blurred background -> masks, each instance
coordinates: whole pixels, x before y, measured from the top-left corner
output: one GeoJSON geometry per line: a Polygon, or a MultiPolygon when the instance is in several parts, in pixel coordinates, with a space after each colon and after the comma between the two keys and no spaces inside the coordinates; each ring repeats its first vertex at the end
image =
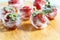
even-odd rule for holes
{"type": "MultiPolygon", "coordinates": [[[[60,0],[50,0],[53,5],[60,6],[60,0]]],[[[8,0],[0,0],[0,2],[8,2],[8,0]]],[[[25,1],[29,1],[33,2],[35,0],[27,0],[25,1]]]]}
{"type": "Polygon", "coordinates": [[[0,0],[0,2],[7,2],[9,0],[0,0]]]}

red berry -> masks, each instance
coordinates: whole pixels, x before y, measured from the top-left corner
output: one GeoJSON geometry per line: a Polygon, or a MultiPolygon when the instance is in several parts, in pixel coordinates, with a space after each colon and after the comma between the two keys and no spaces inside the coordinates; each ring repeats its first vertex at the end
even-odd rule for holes
{"type": "Polygon", "coordinates": [[[10,4],[17,4],[18,2],[18,0],[10,0],[9,3],[10,4]]]}
{"type": "Polygon", "coordinates": [[[34,4],[33,4],[36,8],[36,9],[40,10],[41,9],[44,4],[45,6],[45,1],[43,0],[35,0],[34,4]]]}
{"type": "Polygon", "coordinates": [[[36,9],[40,10],[41,9],[41,5],[40,7],[39,3],[34,3],[34,5],[36,8],[36,9]]]}
{"type": "Polygon", "coordinates": [[[53,9],[53,12],[52,13],[48,13],[47,16],[49,20],[53,20],[57,14],[57,9],[53,9]]]}
{"type": "Polygon", "coordinates": [[[44,5],[46,2],[43,0],[35,0],[35,3],[38,3],[44,5]]]}
{"type": "Polygon", "coordinates": [[[39,14],[35,16],[34,15],[33,21],[36,22],[37,20],[37,19],[41,21],[43,23],[47,22],[46,21],[44,18],[44,15],[43,14],[39,14]]]}
{"type": "Polygon", "coordinates": [[[36,22],[38,18],[39,17],[35,16],[33,17],[33,21],[36,25],[36,22]]]}
{"type": "Polygon", "coordinates": [[[25,6],[21,9],[19,10],[22,11],[24,15],[23,15],[26,20],[27,17],[27,20],[30,16],[32,12],[30,11],[32,10],[29,6],[25,6]]]}
{"type": "Polygon", "coordinates": [[[32,9],[28,6],[24,6],[21,10],[21,11],[26,12],[32,11],[30,10],[32,9]]]}
{"type": "Polygon", "coordinates": [[[39,20],[43,23],[45,23],[47,21],[44,19],[44,15],[43,14],[39,14],[37,15],[39,20]]]}
{"type": "Polygon", "coordinates": [[[35,0],[35,2],[41,2],[43,0],[35,0]]]}

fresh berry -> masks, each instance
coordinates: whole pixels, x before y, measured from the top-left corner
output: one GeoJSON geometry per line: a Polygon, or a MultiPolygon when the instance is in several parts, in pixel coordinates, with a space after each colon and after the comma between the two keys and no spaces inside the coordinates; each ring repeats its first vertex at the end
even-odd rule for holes
{"type": "Polygon", "coordinates": [[[39,9],[40,11],[41,7],[39,3],[34,3],[34,5],[38,11],[39,9]]]}
{"type": "Polygon", "coordinates": [[[57,9],[53,9],[53,12],[52,13],[48,13],[47,16],[49,20],[53,20],[57,14],[57,9]]]}
{"type": "Polygon", "coordinates": [[[17,4],[18,2],[18,0],[10,0],[9,3],[10,4],[17,4]]]}
{"type": "Polygon", "coordinates": [[[21,9],[19,10],[22,11],[24,15],[23,14],[24,18],[24,19],[28,19],[32,13],[31,9],[32,10],[33,9],[28,6],[25,6],[21,9]]]}

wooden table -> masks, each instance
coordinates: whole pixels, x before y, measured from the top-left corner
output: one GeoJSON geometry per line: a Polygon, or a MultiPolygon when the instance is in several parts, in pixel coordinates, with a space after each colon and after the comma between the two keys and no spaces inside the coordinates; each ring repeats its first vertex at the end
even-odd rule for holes
{"type": "MultiPolygon", "coordinates": [[[[17,29],[12,31],[2,31],[4,30],[0,29],[0,40],[60,40],[60,14],[59,12],[55,18],[55,20],[53,20],[50,22],[50,26],[49,24],[48,27],[42,30],[37,30],[31,25],[30,21],[23,22],[21,29],[17,29]]],[[[2,4],[5,6],[6,4],[8,3],[4,3],[0,3],[0,7],[2,4]],[[4,4],[5,4],[5,5],[4,5],[4,4]]],[[[30,4],[31,4],[31,3],[30,2],[30,4]]]]}

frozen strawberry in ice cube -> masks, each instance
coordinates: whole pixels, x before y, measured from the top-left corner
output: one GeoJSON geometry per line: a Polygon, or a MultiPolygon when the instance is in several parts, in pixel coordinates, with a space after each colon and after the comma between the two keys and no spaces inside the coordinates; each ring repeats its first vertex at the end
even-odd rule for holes
{"type": "Polygon", "coordinates": [[[57,14],[57,9],[55,8],[54,7],[53,12],[47,14],[47,16],[49,20],[53,20],[57,14]]]}
{"type": "Polygon", "coordinates": [[[46,27],[47,27],[47,26],[49,23],[49,21],[47,17],[43,14],[38,13],[38,14],[33,13],[30,17],[30,20],[33,26],[37,29],[42,29],[46,27]]]}
{"type": "Polygon", "coordinates": [[[21,11],[20,15],[21,13],[23,17],[21,17],[25,20],[29,19],[30,15],[31,17],[32,12],[33,12],[31,7],[27,6],[25,6],[19,10],[21,11]]]}
{"type": "Polygon", "coordinates": [[[38,3],[44,5],[46,3],[45,0],[35,0],[35,3],[38,3]]]}
{"type": "Polygon", "coordinates": [[[20,27],[21,21],[22,21],[20,16],[19,13],[20,12],[17,12],[18,10],[14,8],[16,7],[10,6],[6,6],[8,7],[3,7],[0,12],[1,15],[0,15],[2,18],[1,19],[2,23],[4,26],[6,28],[10,30],[10,29],[13,30],[18,27],[20,27]],[[6,13],[6,11],[7,11],[7,12],[6,13]],[[16,11],[16,10],[17,10],[17,11],[16,11]]]}

